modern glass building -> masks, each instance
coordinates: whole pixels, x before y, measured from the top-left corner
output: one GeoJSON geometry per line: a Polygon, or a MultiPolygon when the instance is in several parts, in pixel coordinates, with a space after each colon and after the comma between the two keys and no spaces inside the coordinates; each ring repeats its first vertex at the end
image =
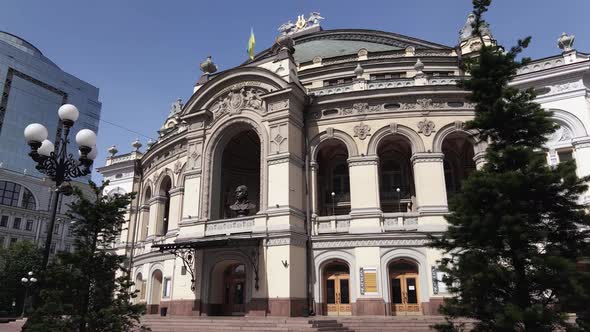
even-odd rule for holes
{"type": "MultiPolygon", "coordinates": [[[[36,176],[41,176],[35,169],[35,164],[28,155],[29,147],[24,143],[23,132],[25,127],[29,124],[35,122],[43,124],[48,128],[50,140],[54,141],[58,124],[57,108],[65,103],[75,104],[80,112],[80,117],[71,132],[75,134],[79,129],[87,128],[97,132],[101,109],[101,104],[98,100],[99,90],[98,88],[60,69],[56,64],[43,55],[39,49],[25,40],[9,33],[0,31],[0,89],[2,93],[0,97],[0,162],[3,168],[36,176]]],[[[71,151],[75,151],[73,146],[71,151]]]]}

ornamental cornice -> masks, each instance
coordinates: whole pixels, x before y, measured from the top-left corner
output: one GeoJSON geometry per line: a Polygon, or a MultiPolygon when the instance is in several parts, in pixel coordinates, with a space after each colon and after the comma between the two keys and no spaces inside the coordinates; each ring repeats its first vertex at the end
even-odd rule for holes
{"type": "Polygon", "coordinates": [[[284,154],[276,155],[271,155],[267,157],[267,165],[273,165],[290,162],[300,167],[304,167],[304,161],[300,158],[290,153],[282,153],[284,154]]]}
{"type": "Polygon", "coordinates": [[[312,243],[312,248],[315,249],[342,248],[369,247],[383,247],[400,246],[404,247],[425,246],[431,241],[424,238],[401,238],[399,239],[360,239],[356,240],[352,239],[340,240],[332,240],[322,241],[314,240],[312,243]]]}
{"type": "Polygon", "coordinates": [[[347,160],[349,167],[368,165],[377,165],[380,158],[376,155],[370,155],[368,156],[357,156],[348,158],[347,160]]]}
{"type": "Polygon", "coordinates": [[[412,164],[414,165],[418,163],[442,163],[444,159],[444,155],[443,153],[433,152],[417,152],[412,155],[411,160],[412,164]]]}
{"type": "Polygon", "coordinates": [[[585,136],[587,137],[579,137],[572,139],[572,145],[575,147],[573,148],[579,149],[590,148],[590,136],[585,136]]]}
{"type": "Polygon", "coordinates": [[[292,236],[278,237],[268,238],[266,241],[266,246],[281,246],[288,245],[301,247],[305,247],[307,239],[305,236],[301,235],[300,236],[294,235],[290,235],[292,236]]]}
{"type": "Polygon", "coordinates": [[[178,188],[174,188],[169,191],[170,197],[172,197],[183,194],[184,192],[184,187],[176,187],[178,188]]]}
{"type": "Polygon", "coordinates": [[[373,114],[403,112],[418,112],[424,116],[428,115],[431,111],[450,110],[473,110],[476,104],[462,101],[459,96],[458,100],[447,100],[435,99],[428,97],[412,99],[405,97],[401,97],[384,103],[353,102],[345,106],[327,107],[310,112],[308,116],[311,120],[319,120],[358,115],[366,115],[373,114]]]}

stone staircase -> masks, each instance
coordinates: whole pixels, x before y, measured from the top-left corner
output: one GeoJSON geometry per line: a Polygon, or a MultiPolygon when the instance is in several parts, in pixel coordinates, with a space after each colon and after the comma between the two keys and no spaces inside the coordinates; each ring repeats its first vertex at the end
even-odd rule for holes
{"type": "Polygon", "coordinates": [[[197,331],[201,332],[218,331],[226,332],[245,331],[268,332],[322,331],[326,332],[333,331],[352,331],[345,327],[334,319],[328,319],[316,320],[308,318],[242,317],[191,317],[181,316],[161,317],[154,315],[147,315],[142,318],[142,324],[147,327],[151,328],[152,332],[187,332],[197,331]]]}
{"type": "MultiPolygon", "coordinates": [[[[393,331],[398,332],[435,331],[430,326],[444,321],[443,316],[418,316],[396,317],[372,316],[338,317],[328,317],[322,316],[305,318],[301,317],[293,318],[261,317],[198,317],[176,316],[162,317],[155,315],[147,315],[142,318],[142,324],[151,328],[153,332],[226,331],[230,332],[243,331],[270,332],[311,331],[326,331],[388,332],[393,331]]],[[[465,323],[469,326],[469,321],[465,323]]]]}

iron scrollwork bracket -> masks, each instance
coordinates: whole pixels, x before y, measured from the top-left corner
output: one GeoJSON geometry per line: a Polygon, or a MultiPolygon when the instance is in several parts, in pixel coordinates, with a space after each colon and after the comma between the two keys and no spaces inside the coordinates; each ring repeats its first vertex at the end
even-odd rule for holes
{"type": "Polygon", "coordinates": [[[167,251],[177,257],[181,259],[183,263],[183,267],[187,270],[191,277],[191,290],[194,292],[196,288],[196,281],[194,269],[195,259],[195,249],[191,248],[176,248],[172,249],[165,249],[160,251],[167,251]]]}
{"type": "Polygon", "coordinates": [[[257,245],[252,248],[248,248],[238,247],[239,250],[245,254],[253,268],[255,276],[255,289],[259,291],[259,251],[260,249],[258,245],[257,245]]]}

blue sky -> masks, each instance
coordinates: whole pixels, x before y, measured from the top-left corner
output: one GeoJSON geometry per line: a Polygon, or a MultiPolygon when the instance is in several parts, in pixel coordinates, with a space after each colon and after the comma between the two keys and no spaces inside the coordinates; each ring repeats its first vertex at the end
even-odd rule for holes
{"type": "MultiPolygon", "coordinates": [[[[247,59],[246,48],[251,26],[256,34],[256,53],[272,45],[280,24],[290,19],[294,21],[298,15],[318,10],[325,19],[322,24],[324,29],[347,28],[362,28],[389,31],[452,46],[456,44],[458,32],[471,8],[471,0],[412,0],[352,1],[348,0],[202,1],[111,0],[89,1],[65,0],[3,0],[0,12],[0,29],[17,35],[29,41],[64,70],[100,88],[102,118],[154,139],[175,98],[186,100],[191,96],[193,85],[200,75],[198,64],[210,54],[221,70],[237,65],[247,59]]],[[[534,40],[525,55],[536,58],[559,54],[555,39],[563,32],[576,34],[575,48],[590,54],[590,0],[551,1],[547,0],[495,0],[486,18],[490,23],[495,37],[504,45],[511,46],[517,38],[532,35],[534,40]]],[[[102,167],[108,146],[115,144],[122,153],[131,150],[130,142],[138,137],[145,143],[147,138],[101,121],[98,141],[99,155],[95,164],[102,167]]]]}

